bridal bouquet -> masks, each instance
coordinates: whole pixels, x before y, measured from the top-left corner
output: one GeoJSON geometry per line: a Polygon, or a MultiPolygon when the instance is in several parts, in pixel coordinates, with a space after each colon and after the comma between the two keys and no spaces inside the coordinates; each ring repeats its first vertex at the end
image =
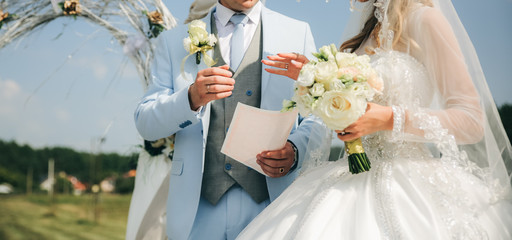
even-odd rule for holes
{"type": "MultiPolygon", "coordinates": [[[[376,94],[380,94],[383,89],[383,82],[371,65],[369,56],[350,53],[339,52],[335,45],[331,45],[320,48],[318,53],[312,54],[317,58],[304,65],[295,84],[295,93],[291,100],[284,100],[282,111],[287,111],[293,108],[297,107],[300,113],[305,116],[311,114],[318,116],[323,120],[327,127],[333,130],[340,130],[344,129],[354,122],[366,112],[367,101],[371,101],[376,94]]],[[[361,138],[345,143],[345,147],[348,157],[350,171],[354,174],[370,170],[371,165],[362,145],[361,138]]]]}

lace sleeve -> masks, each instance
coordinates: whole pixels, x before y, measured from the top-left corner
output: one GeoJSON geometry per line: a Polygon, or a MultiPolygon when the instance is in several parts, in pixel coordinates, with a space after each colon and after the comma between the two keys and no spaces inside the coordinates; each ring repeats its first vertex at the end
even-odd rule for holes
{"type": "Polygon", "coordinates": [[[417,137],[425,134],[419,126],[414,124],[418,120],[413,118],[417,110],[436,117],[440,122],[443,128],[448,130],[449,134],[454,136],[458,144],[476,143],[483,138],[483,115],[480,105],[480,98],[472,81],[472,77],[465,63],[463,55],[453,32],[445,17],[437,9],[425,7],[409,21],[408,28],[411,41],[411,55],[420,61],[426,68],[428,76],[434,89],[434,98],[430,106],[423,106],[425,109],[407,109],[404,115],[404,131],[417,137]]]}

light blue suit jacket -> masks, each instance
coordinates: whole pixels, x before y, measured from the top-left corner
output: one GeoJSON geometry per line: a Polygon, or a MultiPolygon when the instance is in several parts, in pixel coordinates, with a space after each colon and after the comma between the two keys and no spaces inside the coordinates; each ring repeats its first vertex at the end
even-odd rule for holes
{"type": "MultiPolygon", "coordinates": [[[[167,234],[170,239],[187,239],[191,231],[197,211],[201,190],[204,156],[210,117],[210,104],[204,107],[198,115],[190,109],[188,97],[188,89],[199,70],[207,68],[203,61],[198,65],[195,61],[195,56],[190,56],[184,65],[185,77],[180,72],[182,59],[188,55],[183,46],[183,40],[187,36],[187,26],[183,25],[163,33],[158,37],[155,52],[152,83],[135,111],[135,121],[137,129],[143,138],[147,140],[154,140],[176,134],[175,149],[171,171],[170,186],[167,207],[167,234]]],[[[313,38],[308,23],[295,20],[270,10],[262,6],[263,59],[270,55],[286,52],[295,52],[303,54],[311,58],[311,53],[316,50],[313,38]]],[[[294,81],[286,77],[270,74],[263,70],[260,108],[270,110],[281,110],[283,99],[292,99],[294,81]]],[[[312,125],[317,123],[308,118],[298,119],[288,139],[297,146],[299,153],[298,170],[302,164],[303,156],[307,146],[309,133],[312,125]]],[[[267,178],[267,185],[271,201],[278,197],[281,193],[297,176],[296,170],[283,177],[279,178],[267,178]]],[[[211,12],[203,20],[206,24],[208,32],[211,32],[211,12]]],[[[210,56],[214,51],[209,51],[210,56]]]]}

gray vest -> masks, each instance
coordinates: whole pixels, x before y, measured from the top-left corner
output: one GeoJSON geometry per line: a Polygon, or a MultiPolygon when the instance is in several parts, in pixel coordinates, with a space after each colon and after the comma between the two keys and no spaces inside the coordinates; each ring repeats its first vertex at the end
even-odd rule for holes
{"type": "MultiPolygon", "coordinates": [[[[261,93],[261,76],[262,66],[261,62],[262,56],[262,40],[261,21],[252,40],[238,68],[233,77],[236,81],[233,93],[230,97],[218,100],[212,102],[211,107],[210,124],[207,139],[205,157],[205,163],[202,184],[202,196],[206,198],[209,202],[215,205],[229,188],[236,184],[240,185],[258,204],[269,197],[265,177],[256,171],[221,153],[220,150],[233,116],[237,103],[239,102],[256,107],[260,107],[261,93]]],[[[214,49],[213,57],[217,62],[216,66],[226,65],[220,53],[219,45],[217,44],[214,49]]],[[[213,34],[217,35],[217,30],[214,17],[212,13],[211,28],[213,34]]]]}

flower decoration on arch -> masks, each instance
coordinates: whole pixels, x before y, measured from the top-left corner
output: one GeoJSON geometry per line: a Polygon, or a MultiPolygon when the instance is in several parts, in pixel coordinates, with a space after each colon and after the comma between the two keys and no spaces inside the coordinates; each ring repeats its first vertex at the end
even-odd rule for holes
{"type": "Polygon", "coordinates": [[[133,61],[137,70],[140,74],[143,85],[147,87],[151,78],[151,63],[154,53],[154,47],[151,38],[156,38],[162,31],[170,29],[176,26],[176,21],[162,0],[111,0],[107,1],[85,0],[28,0],[24,1],[12,0],[2,0],[0,4],[0,43],[0,49],[12,42],[28,36],[31,32],[39,29],[58,18],[72,15],[75,19],[81,18],[107,30],[122,47],[127,56],[133,61]],[[157,9],[151,12],[147,9],[157,9]],[[24,16],[19,18],[16,16],[24,16]]]}
{"type": "Polygon", "coordinates": [[[14,14],[9,14],[9,12],[4,12],[4,11],[0,9],[0,29],[1,29],[3,24],[13,20],[16,19],[17,16],[14,14]]]}
{"type": "Polygon", "coordinates": [[[81,13],[81,6],[79,0],[67,0],[63,2],[60,2],[59,4],[63,10],[63,14],[66,15],[76,15],[81,13]]]}
{"type": "Polygon", "coordinates": [[[145,11],[143,13],[147,16],[148,20],[149,28],[148,37],[150,38],[154,38],[158,37],[159,34],[165,30],[163,15],[157,10],[149,12],[145,11]]]}

